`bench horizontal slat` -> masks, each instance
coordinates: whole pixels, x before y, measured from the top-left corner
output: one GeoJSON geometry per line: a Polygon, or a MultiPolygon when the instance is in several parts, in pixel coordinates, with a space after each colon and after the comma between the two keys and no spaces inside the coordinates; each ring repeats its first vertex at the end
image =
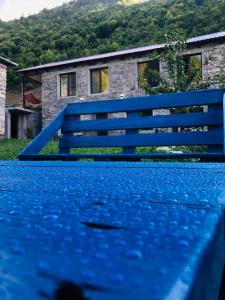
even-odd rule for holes
{"type": "Polygon", "coordinates": [[[201,91],[195,91],[187,93],[181,93],[175,94],[175,93],[163,95],[128,98],[123,100],[108,100],[91,102],[75,103],[70,103],[67,108],[66,115],[75,115],[97,113],[105,113],[122,112],[137,111],[155,109],[161,109],[177,107],[194,106],[215,104],[222,103],[222,97],[224,90],[220,89],[216,90],[212,89],[211,90],[201,91]]]}
{"type": "Polygon", "coordinates": [[[167,115],[150,117],[136,117],[122,118],[108,119],[94,120],[84,121],[70,120],[65,120],[62,128],[62,132],[65,133],[84,131],[107,130],[132,129],[160,128],[177,127],[181,126],[185,127],[194,126],[206,126],[223,125],[223,116],[222,112],[198,113],[167,115]]]}
{"type": "Polygon", "coordinates": [[[158,146],[187,145],[215,145],[223,143],[223,135],[220,129],[213,130],[204,132],[196,132],[174,133],[145,134],[136,134],[113,136],[92,136],[80,137],[65,135],[60,139],[60,147],[72,148],[91,147],[113,147],[136,146],[158,146]]]}

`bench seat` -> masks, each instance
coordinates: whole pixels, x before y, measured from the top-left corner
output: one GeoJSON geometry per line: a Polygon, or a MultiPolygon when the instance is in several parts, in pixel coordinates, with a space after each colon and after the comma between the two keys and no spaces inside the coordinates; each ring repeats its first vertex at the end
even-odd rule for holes
{"type": "Polygon", "coordinates": [[[84,162],[36,162],[0,161],[0,221],[1,267],[2,265],[0,299],[5,300],[83,299],[98,300],[202,300],[217,300],[218,298],[225,258],[224,221],[225,164],[170,163],[84,162]],[[71,283],[80,289],[84,296],[80,298],[71,296],[71,283]],[[59,288],[66,297],[56,298],[56,292],[59,288]]]}

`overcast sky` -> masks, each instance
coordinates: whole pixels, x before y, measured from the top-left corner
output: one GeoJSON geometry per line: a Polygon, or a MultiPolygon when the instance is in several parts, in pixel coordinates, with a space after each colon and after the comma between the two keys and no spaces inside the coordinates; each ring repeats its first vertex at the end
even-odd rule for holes
{"type": "Polygon", "coordinates": [[[43,9],[46,8],[52,8],[60,5],[67,2],[69,2],[72,0],[0,0],[0,19],[5,21],[10,20],[17,18],[19,18],[22,16],[27,16],[31,14],[37,13],[43,9]]]}

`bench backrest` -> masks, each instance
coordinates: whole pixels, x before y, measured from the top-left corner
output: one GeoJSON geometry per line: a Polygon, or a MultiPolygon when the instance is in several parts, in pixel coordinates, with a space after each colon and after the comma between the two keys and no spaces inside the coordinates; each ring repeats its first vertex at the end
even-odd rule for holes
{"type": "Polygon", "coordinates": [[[148,146],[196,145],[218,146],[222,150],[224,142],[223,117],[223,90],[206,90],[193,92],[134,98],[119,100],[114,100],[69,104],[65,112],[65,118],[63,122],[62,129],[63,136],[60,140],[60,149],[70,148],[95,147],[125,147],[148,146]],[[142,116],[140,113],[151,110],[177,108],[194,106],[196,107],[208,105],[208,112],[183,113],[166,115],[148,116],[142,116]],[[145,133],[138,131],[146,129],[180,127],[197,127],[199,126],[208,126],[208,130],[201,131],[155,133],[145,133]],[[120,113],[124,111],[128,117],[120,118],[82,121],[77,120],[77,116],[88,114],[111,113],[120,113]],[[126,130],[126,135],[91,136],[84,136],[74,135],[75,132],[98,131],[100,130],[106,131],[117,130],[126,130]]]}
{"type": "Polygon", "coordinates": [[[224,89],[210,89],[205,90],[171,94],[158,95],[116,100],[109,100],[68,104],[50,125],[45,130],[44,138],[38,138],[35,144],[29,148],[24,150],[22,154],[31,154],[32,151],[37,153],[42,147],[44,142],[58,130],[61,128],[62,135],[59,142],[60,153],[69,153],[69,149],[74,148],[107,147],[123,147],[125,153],[134,153],[136,146],[163,146],[186,145],[204,145],[208,146],[208,152],[225,153],[224,146],[224,89]],[[178,113],[162,115],[146,116],[142,113],[152,110],[182,108],[192,107],[199,108],[199,112],[187,113],[178,113]],[[96,120],[80,120],[79,116],[91,114],[102,114],[105,113],[109,114],[118,113],[123,113],[126,117],[109,118],[96,120]],[[93,135],[89,136],[84,134],[86,132],[100,131],[109,131],[122,130],[123,134],[117,135],[109,135],[101,136],[93,135]],[[146,132],[143,130],[166,128],[173,128],[180,127],[187,129],[182,132],[146,132]],[[202,106],[207,106],[208,108],[205,112],[201,111],[202,106]],[[197,130],[198,126],[202,129],[197,130]]]}

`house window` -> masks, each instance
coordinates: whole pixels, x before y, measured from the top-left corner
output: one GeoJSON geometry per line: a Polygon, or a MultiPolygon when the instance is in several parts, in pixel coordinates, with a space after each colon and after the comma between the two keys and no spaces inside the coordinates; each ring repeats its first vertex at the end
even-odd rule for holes
{"type": "Polygon", "coordinates": [[[108,92],[109,86],[109,73],[108,68],[101,68],[97,69],[91,70],[91,94],[106,93],[108,92]]]}
{"type": "Polygon", "coordinates": [[[71,73],[60,74],[60,97],[64,97],[75,96],[76,94],[76,74],[75,72],[71,72],[71,73]]]}
{"type": "Polygon", "coordinates": [[[145,62],[138,63],[138,78],[139,88],[143,88],[147,82],[151,87],[159,86],[159,73],[160,71],[159,60],[155,59],[156,60],[152,60],[145,62]]]}
{"type": "Polygon", "coordinates": [[[194,54],[190,55],[184,55],[183,60],[184,58],[185,67],[185,71],[186,75],[193,76],[197,78],[197,79],[201,79],[202,77],[202,55],[200,54],[194,54]]]}

